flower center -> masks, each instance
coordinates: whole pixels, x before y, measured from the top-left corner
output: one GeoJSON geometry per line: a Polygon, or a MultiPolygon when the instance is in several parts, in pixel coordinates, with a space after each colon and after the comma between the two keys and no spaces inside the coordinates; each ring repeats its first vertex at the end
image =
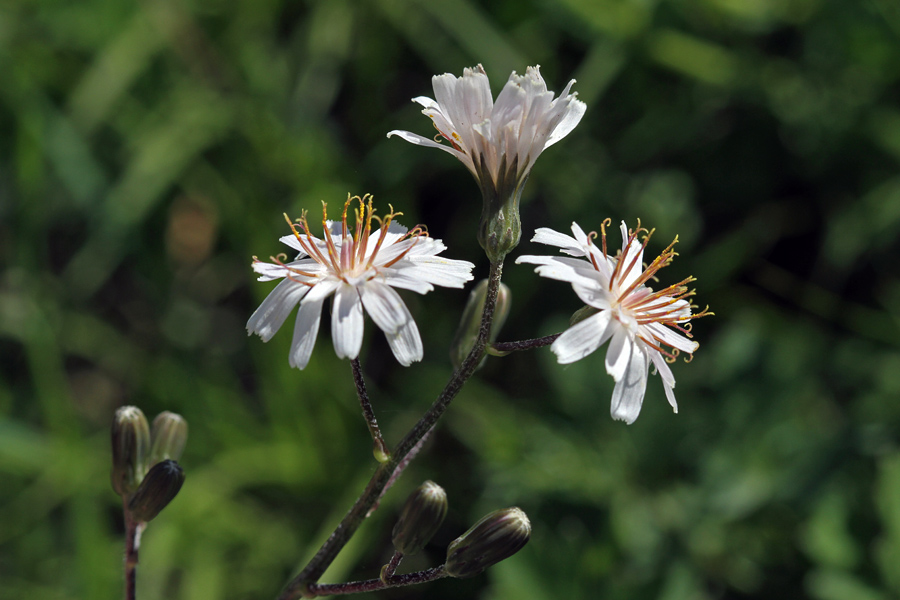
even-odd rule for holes
{"type": "MultiPolygon", "coordinates": [[[[392,206],[389,213],[382,218],[375,215],[371,195],[367,194],[362,197],[357,196],[349,197],[344,204],[339,234],[333,231],[327,217],[327,204],[322,202],[322,222],[324,234],[321,240],[312,234],[305,211],[295,224],[285,215],[286,219],[302,249],[309,257],[328,268],[329,273],[348,284],[360,279],[368,280],[377,276],[379,268],[389,267],[407,255],[421,236],[428,237],[427,230],[421,225],[415,227],[404,235],[388,244],[390,246],[412,239],[411,243],[394,257],[380,264],[376,264],[378,253],[382,250],[388,235],[391,222],[402,213],[393,211],[392,206]],[[373,219],[380,225],[380,233],[371,248],[373,219]],[[359,206],[351,211],[356,219],[353,228],[347,222],[353,201],[358,201],[359,206]]],[[[307,276],[314,276],[292,268],[295,273],[307,276]]]]}

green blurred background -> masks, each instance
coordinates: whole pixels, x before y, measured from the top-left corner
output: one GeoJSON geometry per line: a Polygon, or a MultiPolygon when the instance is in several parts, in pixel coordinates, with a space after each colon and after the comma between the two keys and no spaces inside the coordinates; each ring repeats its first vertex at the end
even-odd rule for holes
{"type": "MultiPolygon", "coordinates": [[[[691,365],[675,364],[680,414],[672,415],[657,377],[651,378],[643,412],[633,427],[609,419],[611,380],[602,369],[602,353],[563,369],[548,350],[491,359],[455,402],[434,438],[323,580],[376,577],[390,553],[390,528],[406,493],[427,478],[446,487],[452,509],[433,545],[400,570],[438,565],[446,544],[488,510],[519,504],[534,521],[533,540],[519,555],[474,579],[383,592],[378,598],[676,599],[811,598],[822,600],[884,600],[900,597],[900,246],[900,5],[894,0],[308,0],[4,1],[0,15],[0,599],[101,599],[121,597],[122,529],[120,505],[109,484],[109,423],[116,406],[135,403],[151,418],[163,409],[182,413],[190,422],[185,487],[145,533],[138,579],[140,600],[272,598],[336,524],[375,467],[346,362],[335,359],[325,322],[310,366],[302,372],[287,368],[291,321],[268,345],[245,335],[244,322],[273,285],[254,282],[249,257],[274,255],[287,229],[282,217],[368,191],[448,242],[448,256],[487,265],[474,238],[481,199],[465,167],[448,155],[384,137],[397,127],[428,135],[432,125],[408,99],[432,94],[430,76],[483,62],[497,93],[510,72],[539,63],[551,89],[559,91],[572,76],[588,110],[579,128],[538,160],[524,197],[523,228],[597,228],[605,217],[657,228],[650,249],[659,251],[678,233],[680,258],[660,275],[664,283],[695,275],[699,302],[717,312],[693,329],[702,346],[691,365]]],[[[440,289],[424,297],[404,295],[422,328],[426,360],[410,369],[396,365],[380,332],[368,322],[362,359],[377,413],[392,443],[423,413],[451,371],[446,351],[467,293],[440,289]]],[[[505,274],[515,299],[502,341],[560,332],[579,303],[566,284],[544,280],[510,260],[505,274]]],[[[546,250],[524,241],[512,257],[546,250]]]]}

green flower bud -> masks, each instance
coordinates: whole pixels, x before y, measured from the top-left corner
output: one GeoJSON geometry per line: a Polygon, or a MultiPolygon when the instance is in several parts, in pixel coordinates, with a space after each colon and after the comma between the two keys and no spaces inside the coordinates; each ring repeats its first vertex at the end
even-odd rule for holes
{"type": "Polygon", "coordinates": [[[448,503],[446,493],[442,487],[431,481],[427,481],[409,495],[392,533],[392,541],[396,551],[406,555],[413,555],[420,551],[432,538],[443,522],[448,510],[448,503]]]}
{"type": "Polygon", "coordinates": [[[128,503],[128,509],[135,520],[141,522],[147,522],[151,520],[172,501],[182,487],[185,478],[183,470],[174,460],[163,460],[152,467],[128,503]]]}
{"type": "Polygon", "coordinates": [[[468,578],[479,574],[487,568],[511,556],[520,550],[529,540],[531,532],[530,521],[521,509],[515,507],[492,512],[484,517],[465,533],[450,544],[447,551],[447,557],[444,567],[446,574],[456,578],[468,578]]]}
{"type": "Polygon", "coordinates": [[[476,163],[476,177],[480,183],[483,199],[482,212],[478,235],[479,242],[491,262],[496,264],[518,245],[521,237],[521,224],[519,212],[519,202],[529,173],[520,173],[518,166],[519,156],[515,157],[511,165],[507,165],[507,157],[505,153],[501,159],[496,181],[492,179],[482,154],[480,164],[476,163]]]}
{"type": "Polygon", "coordinates": [[[177,414],[166,411],[158,415],[153,421],[151,437],[151,448],[149,462],[150,466],[166,459],[178,460],[183,452],[186,442],[188,430],[188,425],[184,418],[177,414]]]}
{"type": "Polygon", "coordinates": [[[146,418],[139,408],[132,406],[123,406],[116,411],[111,428],[112,456],[112,463],[111,480],[113,489],[121,496],[125,496],[135,491],[140,484],[147,470],[147,460],[150,448],[150,432],[146,418]]]}
{"type": "MultiPolygon", "coordinates": [[[[459,368],[472,349],[479,334],[488,285],[488,279],[483,279],[472,289],[463,312],[460,323],[451,346],[450,357],[455,368],[459,368]]],[[[495,340],[509,313],[511,305],[511,290],[507,285],[501,282],[498,292],[490,338],[491,343],[495,340]]],[[[483,364],[485,359],[479,365],[483,364]]]]}

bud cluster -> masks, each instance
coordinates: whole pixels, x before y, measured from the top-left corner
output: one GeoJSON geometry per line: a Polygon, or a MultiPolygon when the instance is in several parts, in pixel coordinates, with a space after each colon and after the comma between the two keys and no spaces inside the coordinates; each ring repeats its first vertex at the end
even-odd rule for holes
{"type": "Polygon", "coordinates": [[[185,446],[188,428],[187,423],[180,415],[169,412],[160,413],[154,420],[151,428],[140,408],[125,405],[116,411],[111,428],[112,454],[111,480],[113,489],[122,497],[132,518],[139,522],[149,522],[177,495],[184,481],[184,472],[177,462],[185,446]]]}
{"type": "MultiPolygon", "coordinates": [[[[521,509],[515,507],[496,511],[485,516],[448,546],[444,565],[439,568],[442,577],[466,578],[476,576],[489,567],[515,554],[528,542],[531,532],[530,520],[521,509]]],[[[441,526],[448,510],[447,496],[443,488],[431,481],[426,481],[410,495],[393,530],[392,539],[396,553],[390,563],[383,568],[381,581],[386,584],[407,585],[416,574],[394,577],[394,571],[403,555],[411,555],[421,551],[441,526]]],[[[420,573],[425,577],[431,577],[435,570],[420,573]]]]}

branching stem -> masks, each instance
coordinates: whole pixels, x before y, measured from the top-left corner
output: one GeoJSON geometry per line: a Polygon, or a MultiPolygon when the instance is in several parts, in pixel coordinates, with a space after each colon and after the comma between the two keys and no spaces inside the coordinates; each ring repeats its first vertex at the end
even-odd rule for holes
{"type": "Polygon", "coordinates": [[[539,338],[510,342],[495,343],[489,344],[486,350],[488,354],[498,356],[504,356],[515,351],[528,350],[543,347],[552,344],[562,333],[558,333],[539,338]]]}
{"type": "Polygon", "coordinates": [[[431,569],[384,579],[375,579],[337,584],[309,584],[306,589],[306,596],[311,597],[348,594],[374,591],[388,588],[405,586],[433,581],[447,576],[442,565],[431,569]]]}
{"type": "MultiPolygon", "coordinates": [[[[381,496],[386,486],[396,478],[395,471],[413,449],[417,447],[422,439],[431,429],[473,373],[484,355],[490,334],[502,273],[503,262],[499,260],[491,263],[488,285],[479,333],[470,353],[455,372],[428,411],[395,447],[387,460],[378,467],[363,492],[331,535],[304,569],[290,581],[281,594],[278,600],[294,600],[301,596],[312,597],[324,594],[317,590],[327,589],[331,590],[338,589],[320,585],[316,583],[356,531],[381,496]]],[[[348,592],[327,591],[328,595],[348,592]]],[[[380,585],[386,585],[380,580],[372,580],[380,585]]],[[[381,588],[373,587],[361,591],[381,588]]],[[[421,581],[409,581],[416,584],[421,581]]],[[[334,584],[339,586],[348,584],[334,584]]]]}

